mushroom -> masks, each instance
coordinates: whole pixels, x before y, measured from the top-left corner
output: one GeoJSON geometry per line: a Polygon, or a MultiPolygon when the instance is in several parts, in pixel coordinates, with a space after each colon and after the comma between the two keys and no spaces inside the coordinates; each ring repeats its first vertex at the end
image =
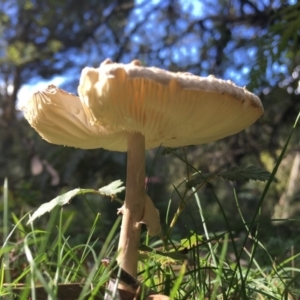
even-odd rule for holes
{"type": "Polygon", "coordinates": [[[78,89],[79,98],[52,85],[43,91],[37,92],[33,95],[24,110],[25,117],[41,136],[50,143],[87,149],[102,148],[114,151],[127,151],[127,170],[125,205],[118,211],[123,214],[119,245],[118,263],[125,271],[133,276],[137,275],[138,248],[140,240],[141,224],[146,223],[149,233],[154,235],[160,232],[159,215],[150,198],[146,195],[144,183],[145,173],[145,150],[159,146],[174,147],[207,143],[240,132],[253,123],[263,114],[263,107],[259,98],[253,94],[229,81],[217,79],[212,75],[205,78],[186,73],[175,73],[152,67],[144,67],[136,60],[128,64],[114,63],[107,58],[98,68],[83,68],[78,89]]]}

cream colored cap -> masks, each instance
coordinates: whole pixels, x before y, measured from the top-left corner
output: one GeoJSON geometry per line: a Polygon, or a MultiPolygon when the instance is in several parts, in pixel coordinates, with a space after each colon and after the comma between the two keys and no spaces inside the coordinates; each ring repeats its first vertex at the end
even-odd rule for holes
{"type": "Polygon", "coordinates": [[[141,132],[145,137],[147,149],[161,146],[174,147],[207,143],[239,132],[255,122],[263,113],[263,107],[259,98],[245,89],[237,86],[231,82],[218,79],[212,76],[205,78],[186,73],[173,73],[157,68],[140,66],[138,60],[128,64],[120,64],[106,60],[97,68],[83,68],[78,89],[79,97],[67,93],[51,85],[44,91],[35,93],[24,110],[25,117],[44,139],[52,143],[86,149],[101,148],[117,151],[127,151],[127,132],[141,132]]]}

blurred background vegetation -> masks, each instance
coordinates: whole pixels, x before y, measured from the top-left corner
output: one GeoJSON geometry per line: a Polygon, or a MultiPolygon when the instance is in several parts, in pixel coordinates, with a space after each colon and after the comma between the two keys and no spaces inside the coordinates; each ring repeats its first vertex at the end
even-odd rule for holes
{"type": "MultiPolygon", "coordinates": [[[[265,114],[258,122],[243,132],[228,138],[205,145],[188,147],[176,150],[176,154],[162,155],[162,149],[147,151],[148,192],[160,210],[164,224],[169,199],[172,198],[169,219],[173,216],[180,197],[181,189],[174,193],[174,188],[187,176],[186,165],[178,156],[188,161],[191,165],[205,173],[223,171],[235,166],[259,165],[271,171],[300,109],[299,93],[300,51],[300,2],[276,0],[123,0],[87,0],[83,1],[67,0],[0,0],[0,183],[8,178],[10,193],[10,210],[21,215],[62,193],[74,188],[98,188],[117,179],[125,180],[126,154],[102,150],[82,150],[52,145],[42,140],[23,118],[19,108],[27,96],[21,90],[47,80],[61,79],[61,87],[75,94],[81,70],[85,66],[97,66],[108,57],[115,61],[126,63],[137,58],[147,65],[204,76],[212,74],[220,78],[231,80],[259,95],[265,108],[265,114]]],[[[300,195],[299,174],[300,166],[299,129],[276,176],[280,182],[273,185],[261,210],[266,223],[266,235],[281,235],[286,238],[299,234],[300,226],[296,223],[270,222],[271,218],[296,218],[300,212],[300,195]]],[[[75,221],[72,225],[72,235],[75,240],[86,236],[93,221],[95,211],[102,214],[102,226],[97,234],[103,240],[116,216],[117,204],[108,199],[88,196],[89,206],[82,197],[77,197],[65,210],[65,214],[74,214],[75,221]]],[[[238,231],[240,220],[234,199],[232,184],[220,179],[199,191],[210,230],[220,231],[224,229],[222,218],[218,204],[212,195],[211,188],[217,195],[229,219],[238,231]]],[[[234,184],[243,213],[250,218],[255,210],[264,185],[258,182],[234,184]]],[[[178,237],[183,236],[191,229],[202,233],[201,221],[197,219],[198,213],[192,214],[196,207],[191,200],[185,213],[180,218],[175,230],[178,237]]],[[[40,222],[46,222],[47,217],[43,217],[40,222]]]]}

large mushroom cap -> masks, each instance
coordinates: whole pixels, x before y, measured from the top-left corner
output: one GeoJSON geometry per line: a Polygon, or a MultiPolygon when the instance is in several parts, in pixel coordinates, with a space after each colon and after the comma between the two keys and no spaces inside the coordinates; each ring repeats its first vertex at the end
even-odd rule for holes
{"type": "Polygon", "coordinates": [[[140,132],[145,136],[147,149],[160,146],[175,147],[187,145],[196,145],[214,141],[241,131],[256,121],[263,113],[263,108],[259,98],[245,89],[237,86],[231,82],[218,79],[212,76],[205,78],[186,73],[173,73],[157,68],[140,66],[137,61],[127,64],[113,63],[109,60],[105,60],[99,68],[85,68],[82,72],[78,89],[79,97],[67,93],[53,86],[49,86],[47,90],[35,93],[32,97],[24,110],[27,119],[43,138],[52,143],[86,149],[101,148],[117,151],[127,151],[127,132],[140,132]]]}

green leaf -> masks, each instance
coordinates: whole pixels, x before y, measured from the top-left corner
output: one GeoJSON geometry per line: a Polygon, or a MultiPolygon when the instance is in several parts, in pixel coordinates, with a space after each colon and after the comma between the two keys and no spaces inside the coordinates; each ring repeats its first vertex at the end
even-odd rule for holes
{"type": "Polygon", "coordinates": [[[125,190],[125,187],[122,186],[123,182],[120,180],[116,180],[108,185],[103,187],[99,189],[99,193],[104,196],[108,196],[113,197],[117,194],[125,190]]]}
{"type": "Polygon", "coordinates": [[[28,224],[32,223],[35,219],[54,209],[57,206],[62,206],[70,203],[71,199],[77,195],[81,194],[92,193],[100,194],[105,196],[109,196],[113,197],[114,196],[118,193],[122,192],[125,188],[125,187],[120,186],[124,183],[120,180],[116,180],[108,185],[103,187],[98,190],[90,189],[83,189],[77,188],[66,193],[58,196],[49,202],[42,204],[33,214],[29,219],[27,223],[28,224]]]}
{"type": "MultiPolygon", "coordinates": [[[[232,181],[241,181],[245,182],[251,180],[260,181],[265,182],[263,181],[267,181],[270,179],[271,173],[259,167],[254,166],[251,166],[247,167],[236,167],[229,170],[221,173],[216,176],[221,177],[224,179],[232,181]]],[[[274,179],[276,183],[277,181],[278,180],[274,179]]]]}
{"type": "Polygon", "coordinates": [[[79,194],[83,194],[91,192],[93,193],[97,192],[97,191],[90,189],[83,190],[79,188],[70,191],[64,194],[58,196],[49,202],[42,204],[33,214],[29,219],[27,223],[27,225],[31,223],[37,218],[43,215],[47,212],[49,212],[57,206],[62,206],[66,204],[69,204],[72,198],[79,194]]]}
{"type": "MultiPolygon", "coordinates": [[[[232,181],[237,181],[246,182],[250,180],[262,181],[262,182],[270,180],[271,173],[259,167],[253,166],[246,167],[235,167],[226,171],[216,174],[207,173],[205,174],[200,173],[186,183],[187,189],[201,184],[206,183],[217,177],[220,177],[227,180],[232,181]]],[[[276,178],[274,178],[273,181],[278,182],[276,178]]]]}

